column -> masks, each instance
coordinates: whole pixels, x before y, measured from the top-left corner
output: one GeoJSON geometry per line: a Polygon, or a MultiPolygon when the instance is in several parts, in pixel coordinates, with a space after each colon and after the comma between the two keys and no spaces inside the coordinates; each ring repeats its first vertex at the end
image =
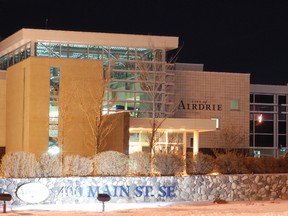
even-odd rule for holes
{"type": "Polygon", "coordinates": [[[193,131],[193,154],[194,156],[198,154],[199,150],[199,131],[193,131]]]}

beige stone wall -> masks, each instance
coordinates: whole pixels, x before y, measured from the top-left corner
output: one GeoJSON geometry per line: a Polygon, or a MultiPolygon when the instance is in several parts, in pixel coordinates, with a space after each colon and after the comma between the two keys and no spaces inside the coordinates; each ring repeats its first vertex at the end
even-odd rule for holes
{"type": "Polygon", "coordinates": [[[6,79],[4,79],[4,75],[2,80],[0,74],[0,147],[4,147],[6,142],[6,79]]]}
{"type": "Polygon", "coordinates": [[[243,148],[249,147],[249,109],[250,75],[248,74],[227,73],[217,72],[198,72],[186,71],[181,72],[177,71],[176,78],[176,94],[179,95],[179,99],[181,103],[174,117],[183,118],[207,119],[216,118],[220,120],[220,126],[219,130],[212,132],[200,133],[200,147],[205,148],[226,147],[231,144],[224,143],[222,134],[224,130],[228,129],[237,135],[245,136],[245,141],[236,147],[243,148]],[[239,110],[231,110],[231,100],[239,100],[239,110]]]}

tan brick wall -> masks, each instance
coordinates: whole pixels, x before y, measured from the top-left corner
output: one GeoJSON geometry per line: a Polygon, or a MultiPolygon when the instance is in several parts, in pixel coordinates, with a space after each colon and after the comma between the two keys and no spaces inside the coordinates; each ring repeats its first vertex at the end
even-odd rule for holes
{"type": "MultiPolygon", "coordinates": [[[[63,142],[63,150],[64,154],[94,155],[93,138],[91,127],[87,118],[95,118],[95,108],[97,105],[97,96],[101,91],[101,85],[99,84],[103,70],[102,61],[88,60],[62,59],[37,58],[32,57],[8,68],[7,85],[7,115],[8,124],[7,125],[7,152],[25,151],[34,153],[39,156],[48,150],[49,112],[50,66],[60,67],[60,95],[59,100],[61,117],[59,120],[59,130],[60,136],[63,142]],[[84,103],[84,107],[79,105],[84,103]]],[[[112,134],[114,139],[121,141],[125,140],[128,136],[124,139],[124,131],[125,122],[124,117],[120,119],[123,124],[117,125],[117,133],[112,134]]],[[[128,143],[126,140],[126,144],[119,143],[117,149],[120,151],[127,147],[128,143]]]]}
{"type": "Polygon", "coordinates": [[[188,118],[205,119],[218,118],[220,121],[220,129],[215,132],[210,132],[200,133],[200,147],[210,148],[221,147],[226,147],[222,139],[221,130],[233,127],[233,133],[238,134],[239,130],[245,137],[245,141],[237,147],[249,147],[249,109],[250,75],[248,74],[227,73],[217,72],[195,72],[189,71],[181,72],[177,71],[176,76],[176,94],[179,95],[179,100],[183,102],[174,117],[183,118],[188,118]],[[231,110],[231,100],[239,100],[239,110],[231,110]]]}
{"type": "Polygon", "coordinates": [[[6,142],[6,81],[5,79],[1,79],[1,76],[0,78],[0,147],[4,147],[6,142]]]}
{"type": "Polygon", "coordinates": [[[107,127],[111,126],[111,130],[107,137],[104,139],[103,144],[100,149],[100,151],[112,150],[115,151],[121,152],[125,154],[128,154],[129,139],[129,126],[130,116],[128,112],[121,112],[114,114],[110,115],[108,121],[105,122],[107,127]]]}

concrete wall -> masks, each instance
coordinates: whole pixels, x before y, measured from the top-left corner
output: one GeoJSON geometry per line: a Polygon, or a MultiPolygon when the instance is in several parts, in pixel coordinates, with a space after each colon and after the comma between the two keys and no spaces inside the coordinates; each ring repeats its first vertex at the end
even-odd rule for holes
{"type": "MultiPolygon", "coordinates": [[[[59,120],[59,140],[62,144],[64,154],[68,154],[91,155],[95,153],[95,145],[93,132],[99,105],[100,98],[103,91],[101,82],[103,72],[102,61],[88,60],[64,59],[55,59],[31,57],[8,68],[7,75],[7,111],[7,137],[6,152],[11,152],[24,151],[34,153],[39,156],[48,150],[49,112],[50,84],[50,67],[60,67],[60,85],[59,108],[60,115],[59,120]]],[[[116,127],[118,132],[113,134],[114,140],[123,141],[124,131],[128,132],[128,127],[124,130],[125,123],[124,116],[121,116],[119,125],[116,127]]],[[[118,143],[117,149],[122,153],[128,144],[128,140],[126,144],[118,143]]]]}
{"type": "Polygon", "coordinates": [[[240,133],[245,134],[244,142],[243,142],[235,148],[249,148],[249,119],[250,75],[246,74],[195,71],[177,71],[175,76],[176,92],[181,103],[174,117],[181,118],[185,118],[208,119],[215,118],[219,119],[220,127],[216,132],[211,132],[201,133],[200,138],[200,148],[204,148],[227,147],[222,138],[221,131],[233,127],[235,136],[240,133]],[[239,109],[235,110],[231,110],[231,100],[239,100],[239,109]]]}
{"type": "Polygon", "coordinates": [[[191,202],[200,201],[213,201],[217,198],[228,201],[246,201],[287,199],[288,195],[288,174],[265,174],[261,175],[230,175],[206,176],[197,175],[193,176],[175,177],[171,176],[163,177],[76,177],[58,178],[0,179],[0,191],[10,193],[13,198],[11,202],[12,205],[17,205],[38,204],[94,204],[98,202],[96,198],[99,193],[105,193],[111,196],[110,202],[118,203],[151,202],[180,202],[187,201],[191,202]],[[46,196],[42,196],[46,193],[46,196]]]}

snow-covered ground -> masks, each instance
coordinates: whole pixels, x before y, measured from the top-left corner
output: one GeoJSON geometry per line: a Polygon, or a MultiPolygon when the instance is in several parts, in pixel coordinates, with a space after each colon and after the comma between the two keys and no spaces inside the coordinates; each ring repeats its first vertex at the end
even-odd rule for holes
{"type": "Polygon", "coordinates": [[[288,200],[286,201],[262,201],[240,202],[230,202],[223,204],[214,204],[211,202],[201,202],[169,203],[132,203],[125,204],[105,203],[105,212],[102,212],[102,205],[101,203],[85,205],[54,205],[47,206],[33,205],[21,207],[15,207],[7,206],[7,213],[4,215],[57,215],[62,216],[84,215],[88,216],[103,215],[143,216],[157,216],[183,216],[181,215],[188,216],[198,215],[205,216],[220,216],[227,215],[232,216],[237,215],[246,216],[257,215],[266,216],[270,215],[277,216],[288,215],[288,200]]]}

